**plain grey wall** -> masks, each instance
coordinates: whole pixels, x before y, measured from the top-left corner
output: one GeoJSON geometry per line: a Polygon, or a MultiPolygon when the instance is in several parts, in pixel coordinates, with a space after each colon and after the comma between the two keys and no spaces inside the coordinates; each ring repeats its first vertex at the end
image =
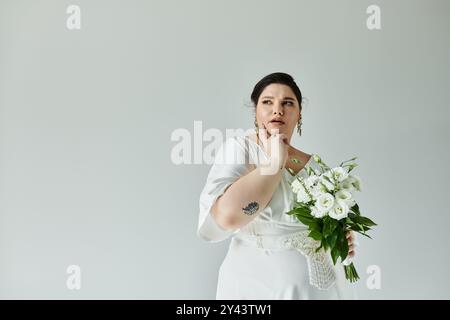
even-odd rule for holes
{"type": "Polygon", "coordinates": [[[214,298],[218,269],[229,243],[207,244],[196,237],[198,198],[210,166],[206,164],[174,165],[170,155],[175,143],[170,138],[175,129],[184,128],[193,133],[194,121],[202,121],[203,129],[252,128],[253,116],[247,105],[253,85],[263,76],[276,70],[292,74],[309,102],[303,112],[303,136],[293,141],[302,151],[318,153],[333,164],[357,154],[364,191],[358,197],[362,212],[380,223],[371,240],[362,239],[356,265],[363,279],[357,284],[358,297],[370,299],[450,298],[448,231],[450,220],[447,191],[449,154],[450,46],[450,2],[446,0],[412,0],[232,1],[206,0],[176,1],[0,0],[1,205],[0,220],[0,298],[77,299],[185,299],[214,298]],[[68,290],[66,268],[74,263],[82,269],[81,290],[68,290]],[[67,7],[72,4],[81,6],[81,30],[66,29],[67,7]],[[368,30],[366,8],[373,3],[381,7],[381,30],[368,30]],[[368,290],[366,268],[372,264],[381,267],[381,290],[368,290]]]}

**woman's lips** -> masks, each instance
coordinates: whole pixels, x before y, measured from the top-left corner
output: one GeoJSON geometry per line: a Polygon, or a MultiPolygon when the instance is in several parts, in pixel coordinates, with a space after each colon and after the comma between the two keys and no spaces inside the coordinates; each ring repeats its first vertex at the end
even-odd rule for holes
{"type": "Polygon", "coordinates": [[[269,123],[273,124],[274,125],[280,126],[286,124],[284,122],[280,121],[270,121],[269,123]]]}

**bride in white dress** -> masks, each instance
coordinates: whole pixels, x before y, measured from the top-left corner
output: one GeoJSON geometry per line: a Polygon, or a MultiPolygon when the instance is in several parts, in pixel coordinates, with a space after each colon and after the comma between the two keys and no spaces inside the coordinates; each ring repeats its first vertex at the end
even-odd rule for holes
{"type": "MultiPolygon", "coordinates": [[[[219,149],[200,196],[200,206],[197,235],[206,241],[211,242],[223,241],[231,237],[231,241],[226,256],[219,269],[216,299],[352,299],[356,297],[353,285],[346,281],[340,261],[333,266],[328,252],[314,255],[308,250],[309,238],[305,238],[307,227],[293,217],[285,213],[292,209],[295,196],[289,185],[296,178],[287,169],[291,169],[298,177],[306,176],[305,166],[318,166],[312,156],[290,146],[291,137],[295,126],[301,135],[301,92],[290,75],[283,73],[273,73],[260,80],[256,85],[251,96],[255,109],[255,133],[228,138],[219,149]],[[277,168],[267,175],[268,163],[277,168]],[[297,158],[298,162],[290,161],[297,158]]],[[[356,241],[352,232],[348,235],[349,249],[349,258],[354,258],[356,241]]]]}

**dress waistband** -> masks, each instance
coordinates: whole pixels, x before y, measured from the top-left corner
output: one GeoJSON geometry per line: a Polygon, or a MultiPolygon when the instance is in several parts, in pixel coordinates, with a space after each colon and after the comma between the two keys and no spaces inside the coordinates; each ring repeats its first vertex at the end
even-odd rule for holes
{"type": "Polygon", "coordinates": [[[336,273],[329,253],[324,251],[323,248],[317,251],[316,250],[320,245],[320,241],[317,241],[308,236],[310,230],[302,230],[294,233],[279,235],[255,235],[239,233],[235,234],[233,238],[234,240],[246,245],[257,247],[261,249],[269,249],[274,250],[279,249],[296,250],[306,257],[309,273],[310,284],[320,289],[326,290],[332,286],[336,280],[336,273]]]}
{"type": "Polygon", "coordinates": [[[260,235],[258,234],[254,235],[250,234],[238,233],[232,238],[238,242],[244,245],[256,247],[263,249],[277,250],[282,249],[294,249],[288,246],[289,240],[300,232],[294,232],[296,233],[273,235],[260,235]]]}

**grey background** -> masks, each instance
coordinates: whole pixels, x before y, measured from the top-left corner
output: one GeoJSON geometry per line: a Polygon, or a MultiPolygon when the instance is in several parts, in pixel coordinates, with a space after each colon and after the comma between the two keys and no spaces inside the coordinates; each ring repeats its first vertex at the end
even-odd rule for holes
{"type": "Polygon", "coordinates": [[[356,286],[359,298],[386,299],[450,298],[448,227],[450,222],[448,193],[450,68],[449,59],[450,2],[446,0],[370,1],[361,0],[283,1],[99,1],[76,0],[0,1],[1,190],[0,195],[0,298],[17,299],[214,299],[218,271],[229,241],[210,245],[197,238],[198,198],[210,166],[206,164],[174,165],[169,155],[175,143],[169,139],[174,129],[185,128],[193,134],[194,121],[203,120],[203,129],[252,128],[253,116],[248,104],[252,88],[260,78],[271,72],[282,71],[292,74],[309,102],[303,111],[303,135],[292,143],[303,151],[321,154],[331,164],[357,155],[364,189],[358,199],[363,213],[380,223],[371,240],[362,239],[356,265],[362,278],[356,286]],[[373,3],[381,7],[382,30],[372,32],[366,28],[366,8],[373,3]],[[81,291],[66,289],[66,268],[73,263],[82,267],[81,291]],[[66,7],[72,3],[81,6],[81,30],[69,31],[66,27],[66,7]],[[368,290],[366,268],[372,264],[381,267],[381,290],[368,290]]]}

